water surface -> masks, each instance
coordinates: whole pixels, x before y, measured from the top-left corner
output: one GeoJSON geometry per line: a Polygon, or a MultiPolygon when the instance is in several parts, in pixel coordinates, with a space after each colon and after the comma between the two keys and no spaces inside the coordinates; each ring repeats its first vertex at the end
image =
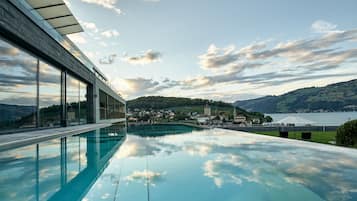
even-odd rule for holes
{"type": "Polygon", "coordinates": [[[325,200],[338,201],[357,200],[357,150],[351,149],[251,134],[220,129],[206,130],[197,130],[190,127],[158,126],[160,127],[135,127],[128,130],[129,134],[125,136],[125,129],[114,127],[99,130],[72,137],[50,141],[0,153],[0,200],[82,200],[87,201],[110,200],[135,201],[143,200],[172,201],[190,200],[195,201],[237,200],[264,201],[314,201],[325,200]],[[153,136],[160,130],[158,138],[153,136]]]}
{"type": "Polygon", "coordinates": [[[265,114],[272,117],[274,122],[278,121],[285,118],[289,116],[298,117],[314,122],[313,125],[322,126],[339,126],[344,123],[351,120],[357,119],[357,112],[324,112],[322,113],[285,113],[265,114]]]}

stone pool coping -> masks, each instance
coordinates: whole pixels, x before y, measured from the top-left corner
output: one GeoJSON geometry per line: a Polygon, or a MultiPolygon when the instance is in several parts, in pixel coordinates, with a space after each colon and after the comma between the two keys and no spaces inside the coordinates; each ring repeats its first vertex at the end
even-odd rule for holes
{"type": "Polygon", "coordinates": [[[100,128],[111,126],[111,123],[99,123],[97,124],[90,124],[75,126],[67,127],[63,127],[47,129],[34,131],[22,132],[12,134],[0,135],[0,151],[16,148],[32,144],[37,143],[56,138],[79,134],[85,132],[86,132],[100,128]]]}

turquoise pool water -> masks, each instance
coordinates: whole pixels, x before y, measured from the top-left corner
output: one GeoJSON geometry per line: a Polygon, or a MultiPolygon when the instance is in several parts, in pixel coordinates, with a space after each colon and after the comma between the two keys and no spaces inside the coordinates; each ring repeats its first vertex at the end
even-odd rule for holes
{"type": "Polygon", "coordinates": [[[80,200],[87,201],[110,200],[133,201],[145,200],[160,201],[240,201],[282,201],[357,200],[357,150],[270,137],[220,129],[202,130],[184,126],[152,126],[125,128],[121,126],[115,126],[75,136],[53,140],[0,153],[0,201],[13,200],[80,200]]]}

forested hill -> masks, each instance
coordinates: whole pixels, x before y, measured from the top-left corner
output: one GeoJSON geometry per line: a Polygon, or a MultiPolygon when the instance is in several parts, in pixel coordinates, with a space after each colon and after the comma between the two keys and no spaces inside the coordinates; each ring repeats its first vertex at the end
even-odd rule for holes
{"type": "Polygon", "coordinates": [[[323,87],[315,87],[299,89],[279,96],[268,96],[260,98],[236,102],[233,104],[249,111],[255,111],[265,113],[276,113],[299,112],[308,112],[331,111],[352,111],[357,109],[357,79],[349,81],[333,84],[323,87]]]}
{"type": "MultiPolygon", "coordinates": [[[[213,114],[223,112],[230,115],[233,115],[233,108],[234,106],[230,103],[219,101],[214,101],[203,99],[196,99],[173,97],[151,96],[145,97],[140,97],[136,99],[128,101],[127,106],[129,110],[139,109],[142,110],[149,110],[154,109],[152,110],[170,109],[180,113],[185,113],[194,112],[203,113],[203,109],[206,104],[210,106],[213,114]]],[[[248,112],[236,106],[237,113],[244,115],[249,118],[263,118],[264,116],[263,114],[254,112],[248,112]]]]}
{"type": "Polygon", "coordinates": [[[227,103],[219,101],[213,101],[202,99],[194,99],[186,98],[172,97],[152,96],[149,96],[145,97],[140,97],[136,99],[128,101],[127,103],[128,107],[134,109],[134,108],[141,109],[163,109],[175,107],[196,106],[203,106],[207,104],[208,104],[212,107],[213,106],[224,107],[228,107],[232,108],[234,106],[230,103],[227,103]]]}

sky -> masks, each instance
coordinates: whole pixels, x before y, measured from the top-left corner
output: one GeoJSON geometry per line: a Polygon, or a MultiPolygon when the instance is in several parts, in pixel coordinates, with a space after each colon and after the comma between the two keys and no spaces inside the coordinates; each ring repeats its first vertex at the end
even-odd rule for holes
{"type": "Polygon", "coordinates": [[[357,1],[353,0],[302,0],[296,1],[276,0],[106,0],[66,0],[67,4],[84,29],[82,33],[68,35],[77,45],[108,78],[112,87],[128,100],[141,96],[150,96],[155,95],[213,99],[230,102],[260,97],[267,95],[279,95],[299,88],[324,86],[333,83],[350,80],[357,77],[357,11],[357,1]]]}

